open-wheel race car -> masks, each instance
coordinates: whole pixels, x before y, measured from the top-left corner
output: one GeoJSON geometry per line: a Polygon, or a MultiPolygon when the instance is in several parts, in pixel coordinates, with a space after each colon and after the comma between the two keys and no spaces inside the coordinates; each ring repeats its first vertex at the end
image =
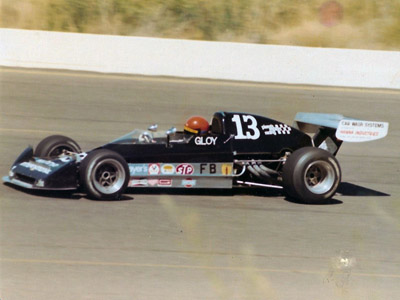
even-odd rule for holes
{"type": "Polygon", "coordinates": [[[8,176],[3,177],[4,182],[30,189],[47,190],[69,190],[82,189],[92,199],[119,199],[127,188],[189,188],[230,189],[236,187],[254,187],[282,189],[287,196],[306,203],[321,203],[331,198],[335,193],[341,181],[341,169],[335,157],[343,141],[357,142],[374,140],[386,136],[388,129],[388,123],[356,120],[334,114],[298,113],[292,126],[264,117],[246,113],[226,112],[215,112],[210,125],[203,117],[192,117],[186,123],[183,131],[178,131],[174,128],[162,133],[157,131],[157,125],[152,125],[146,130],[135,130],[111,142],[90,151],[82,152],[78,144],[70,138],[60,135],[49,136],[40,142],[34,151],[30,146],[19,156],[10,169],[8,176]]]}

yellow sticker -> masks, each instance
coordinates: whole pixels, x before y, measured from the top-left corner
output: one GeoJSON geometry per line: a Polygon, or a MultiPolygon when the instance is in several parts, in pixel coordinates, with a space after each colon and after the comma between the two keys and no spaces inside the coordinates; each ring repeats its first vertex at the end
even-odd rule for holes
{"type": "Polygon", "coordinates": [[[223,175],[231,175],[232,173],[232,164],[222,164],[221,171],[223,175]]]}

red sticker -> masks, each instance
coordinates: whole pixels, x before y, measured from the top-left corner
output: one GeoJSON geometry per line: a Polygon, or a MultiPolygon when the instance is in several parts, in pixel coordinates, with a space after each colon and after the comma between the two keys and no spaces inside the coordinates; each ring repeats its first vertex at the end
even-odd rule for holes
{"type": "Polygon", "coordinates": [[[172,179],[159,179],[158,182],[158,186],[169,187],[173,186],[172,185],[172,179]]]}
{"type": "Polygon", "coordinates": [[[182,180],[182,185],[187,188],[190,188],[196,185],[196,180],[190,178],[186,178],[188,179],[182,180]]]}
{"type": "Polygon", "coordinates": [[[181,164],[176,167],[176,173],[180,175],[190,175],[194,173],[194,167],[190,164],[189,164],[183,163],[185,164],[181,164]]]}

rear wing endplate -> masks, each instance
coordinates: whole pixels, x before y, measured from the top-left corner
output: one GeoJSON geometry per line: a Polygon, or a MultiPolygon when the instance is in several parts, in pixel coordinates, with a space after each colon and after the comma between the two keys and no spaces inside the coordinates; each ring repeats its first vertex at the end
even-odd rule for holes
{"type": "Polygon", "coordinates": [[[385,122],[368,121],[349,118],[339,114],[307,113],[301,112],[296,114],[293,127],[307,133],[314,133],[313,139],[315,146],[327,150],[335,155],[339,149],[343,141],[348,142],[366,142],[383,138],[388,134],[389,123],[385,122]]]}

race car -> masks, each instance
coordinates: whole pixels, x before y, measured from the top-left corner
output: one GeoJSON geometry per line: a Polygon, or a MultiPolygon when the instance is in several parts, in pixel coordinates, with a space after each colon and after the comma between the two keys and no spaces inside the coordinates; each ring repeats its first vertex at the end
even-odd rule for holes
{"type": "Polygon", "coordinates": [[[341,181],[341,169],[335,157],[343,141],[356,142],[370,141],[387,136],[389,123],[355,120],[336,114],[298,113],[292,126],[269,118],[247,113],[231,112],[215,112],[210,123],[199,115],[189,118],[182,131],[172,128],[165,132],[158,132],[156,123],[145,130],[137,129],[111,142],[90,151],[82,152],[78,144],[70,138],[62,135],[53,135],[46,138],[39,143],[34,151],[32,147],[25,149],[12,166],[8,176],[3,177],[3,182],[29,189],[46,190],[71,190],[82,189],[91,199],[119,199],[127,188],[168,188],[231,189],[237,187],[250,187],[282,189],[288,197],[307,203],[322,203],[333,197],[341,181]]]}

